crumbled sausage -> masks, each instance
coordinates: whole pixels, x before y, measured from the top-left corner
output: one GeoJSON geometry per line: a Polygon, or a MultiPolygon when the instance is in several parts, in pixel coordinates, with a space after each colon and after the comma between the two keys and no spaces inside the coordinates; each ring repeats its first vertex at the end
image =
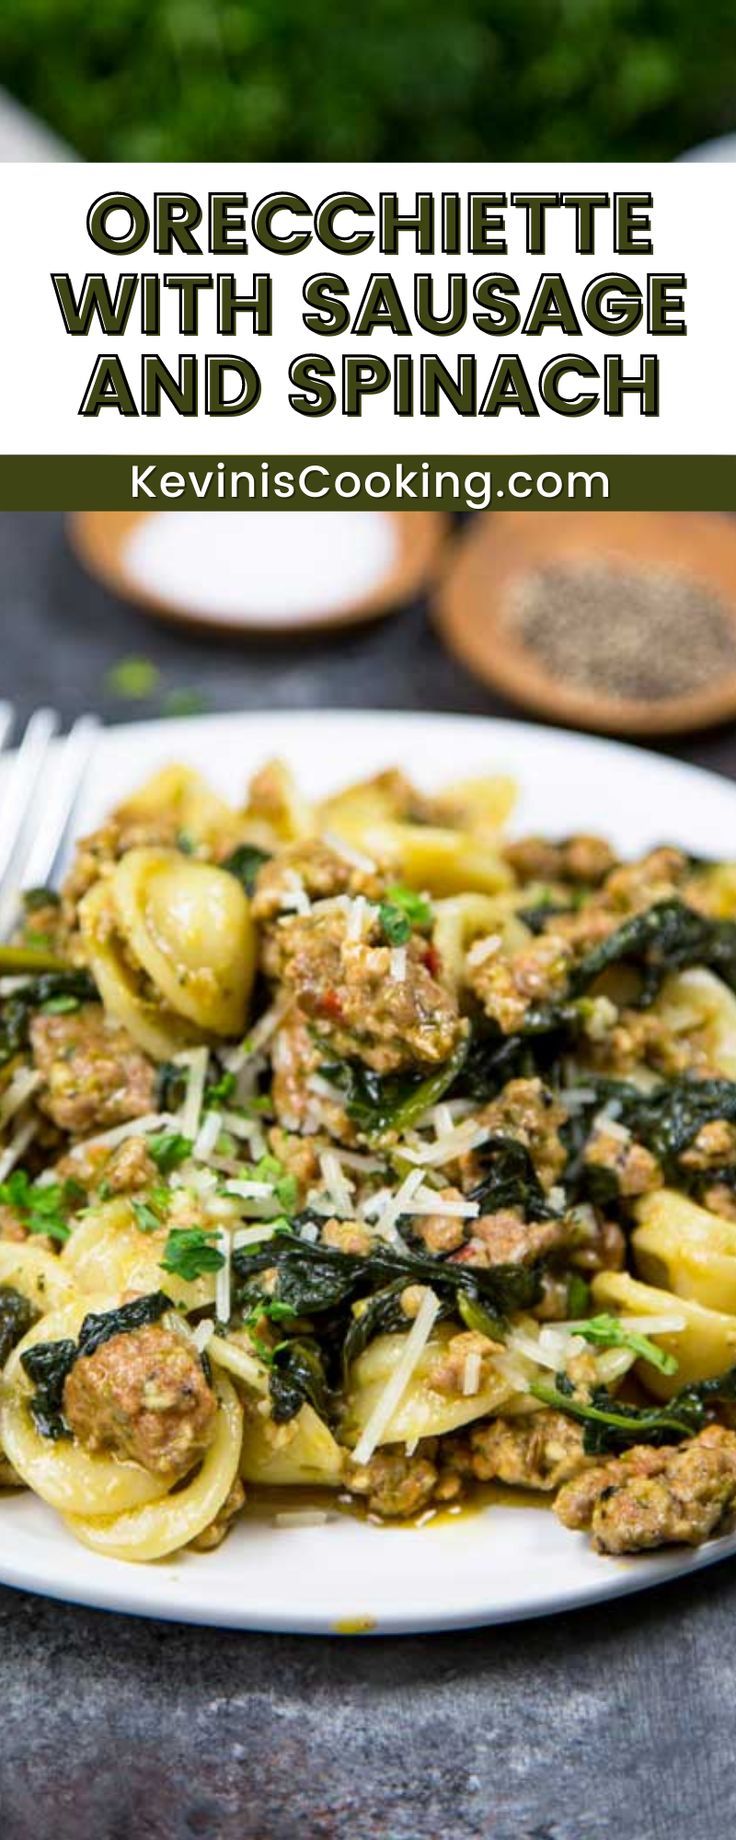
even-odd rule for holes
{"type": "Polygon", "coordinates": [[[702,1199],[705,1207],[723,1218],[730,1220],[736,1220],[736,1190],[726,1182],[718,1182],[710,1185],[704,1190],[702,1199]]]}
{"type": "Polygon", "coordinates": [[[158,1181],[158,1169],[148,1152],[145,1138],[133,1136],[115,1147],[109,1156],[104,1169],[104,1184],[111,1195],[124,1194],[145,1188],[158,1181]]]}
{"type": "Polygon", "coordinates": [[[676,1448],[636,1447],[622,1457],[591,1470],[581,1481],[566,1485],[555,1503],[555,1512],[566,1527],[589,1530],[596,1550],[614,1554],[640,1551],[675,1543],[698,1545],[724,1525],[736,1503],[736,1433],[718,1425],[712,1425],[676,1448]]]}
{"type": "MultiPolygon", "coordinates": [[[[367,1497],[367,1510],[383,1518],[409,1518],[421,1512],[431,1502],[438,1480],[438,1469],[420,1446],[413,1455],[407,1456],[403,1447],[387,1446],[376,1452],[367,1465],[353,1468],[347,1479],[347,1487],[351,1493],[367,1497]]],[[[434,1451],[431,1441],[428,1447],[434,1451]]]]}
{"type": "Polygon", "coordinates": [[[607,878],[604,886],[603,897],[607,906],[622,915],[640,911],[675,895],[688,871],[687,858],[677,849],[666,846],[651,851],[638,861],[616,867],[607,878]]]}
{"type": "Polygon", "coordinates": [[[375,870],[358,868],[334,848],[318,839],[311,839],[291,846],[263,865],[258,873],[252,905],[253,917],[260,922],[268,922],[287,912],[292,904],[295,885],[311,900],[317,901],[344,895],[351,896],[364,895],[372,900],[380,900],[384,887],[383,877],[375,870]]]}
{"type": "Polygon", "coordinates": [[[736,1126],[724,1119],[709,1121],[701,1127],[689,1147],[680,1153],[679,1160],[684,1167],[698,1171],[714,1170],[734,1162],[736,1158],[736,1126]]]}
{"type": "Polygon", "coordinates": [[[616,1014],[611,1028],[601,1032],[591,1051],[591,1063],[597,1071],[618,1075],[626,1075],[642,1064],[668,1078],[675,1078],[685,1072],[696,1072],[702,1076],[711,1071],[705,1050],[697,1038],[674,1032],[661,1017],[652,1012],[626,1008],[616,1014]]]}
{"type": "Polygon", "coordinates": [[[312,1087],[312,1077],[318,1075],[325,1057],[324,1052],[314,1040],[305,1017],[295,1008],[285,1018],[274,1039],[271,1052],[272,1066],[272,1082],[271,1099],[280,1125],[289,1133],[302,1132],[311,1136],[321,1131],[345,1145],[355,1142],[356,1132],[337,1093],[332,1097],[325,1087],[330,1085],[322,1081],[319,1090],[312,1087]]]}
{"type": "Polygon", "coordinates": [[[134,1119],[155,1109],[155,1069],[124,1028],[107,1020],[100,1005],[86,1003],[76,1012],[61,1014],[36,1013],[31,1024],[31,1043],[34,1065],[45,1081],[37,1099],[40,1107],[60,1129],[79,1135],[134,1119]]]}
{"type": "Polygon", "coordinates": [[[616,865],[616,858],[607,842],[595,836],[580,834],[557,844],[536,836],[513,841],[505,847],[504,854],[507,861],[522,881],[563,882],[592,886],[599,885],[616,865]]]}
{"type": "Polygon", "coordinates": [[[550,1408],[515,1418],[497,1418],[472,1427],[465,1439],[465,1460],[473,1476],[480,1481],[498,1480],[511,1486],[551,1492],[590,1464],[583,1451],[582,1429],[570,1418],[550,1408]]]}
{"type": "Polygon", "coordinates": [[[285,1130],[280,1126],[272,1126],[268,1133],[269,1149],[297,1184],[299,1204],[303,1205],[309,1190],[318,1182],[320,1175],[318,1148],[313,1138],[305,1139],[294,1133],[285,1130]]]}
{"type": "Polygon", "coordinates": [[[443,1394],[473,1396],[482,1391],[487,1383],[489,1374],[488,1358],[501,1351],[504,1345],[481,1333],[474,1331],[465,1331],[450,1337],[428,1373],[428,1382],[433,1390],[443,1394]]]}
{"type": "Polygon", "coordinates": [[[284,920],[275,931],[279,962],[268,964],[272,973],[276,968],[287,990],[293,992],[300,1010],[331,1051],[341,1056],[358,1055],[372,1070],[383,1074],[419,1064],[436,1065],[449,1058],[467,1030],[454,998],[437,982],[424,962],[426,947],[421,938],[411,938],[404,948],[404,975],[392,975],[392,948],[373,942],[374,925],[366,938],[352,940],[348,933],[348,920],[341,910],[284,920]]]}
{"type": "Polygon", "coordinates": [[[322,1244],[348,1254],[359,1255],[366,1255],[373,1249],[374,1237],[369,1227],[357,1220],[331,1218],[326,1221],[322,1229],[321,1236],[322,1244]]]}
{"type": "Polygon", "coordinates": [[[516,1033],[523,1027],[528,1010],[563,995],[574,955],[569,944],[559,936],[544,933],[513,953],[503,952],[501,938],[494,935],[475,941],[466,957],[466,972],[468,983],[488,1015],[506,1035],[516,1033]]]}
{"type": "MultiPolygon", "coordinates": [[[[567,1154],[560,1136],[561,1127],[566,1123],[567,1114],[564,1108],[538,1077],[513,1079],[507,1083],[498,1097],[485,1106],[478,1116],[478,1125],[501,1137],[509,1137],[523,1144],[529,1152],[537,1174],[545,1189],[555,1184],[565,1165],[567,1154]]],[[[474,1166],[472,1162],[464,1166],[471,1186],[474,1166]]]]}
{"type": "Polygon", "coordinates": [[[626,1132],[604,1122],[596,1127],[585,1149],[584,1160],[587,1165],[608,1171],[614,1176],[620,1195],[627,1197],[634,1197],[650,1191],[662,1185],[663,1177],[661,1167],[652,1153],[644,1146],[639,1144],[626,1132]]]}
{"type": "MultiPolygon", "coordinates": [[[[422,1241],[427,1250],[433,1254],[441,1254],[456,1251],[464,1243],[466,1223],[462,1217],[440,1214],[435,1215],[418,1216],[413,1219],[412,1226],[414,1235],[422,1241]]],[[[438,1200],[462,1202],[463,1197],[459,1189],[447,1186],[438,1192],[438,1200]]]]}
{"type": "Polygon", "coordinates": [[[200,1460],[213,1438],[218,1403],[195,1349],[178,1333],[158,1322],[110,1337],[91,1354],[78,1356],[65,1382],[63,1398],[64,1415],[73,1434],[90,1450],[106,1450],[123,1459],[132,1459],[155,1474],[184,1475],[200,1460]]]}
{"type": "Polygon", "coordinates": [[[471,1237],[452,1262],[487,1268],[508,1264],[530,1264],[567,1245],[567,1228],[564,1220],[551,1220],[539,1222],[526,1222],[517,1211],[507,1209],[479,1218],[471,1222],[471,1237]]]}

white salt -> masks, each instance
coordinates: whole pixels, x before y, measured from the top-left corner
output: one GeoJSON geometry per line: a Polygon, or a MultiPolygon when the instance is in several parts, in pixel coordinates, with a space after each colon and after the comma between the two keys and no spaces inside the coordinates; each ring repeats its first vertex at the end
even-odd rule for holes
{"type": "Polygon", "coordinates": [[[383,511],[344,510],[329,512],[171,512],[144,516],[133,528],[125,549],[125,569],[132,583],[186,610],[237,623],[250,617],[278,623],[313,619],[360,599],[378,587],[396,562],[397,540],[394,520],[383,511]]]}

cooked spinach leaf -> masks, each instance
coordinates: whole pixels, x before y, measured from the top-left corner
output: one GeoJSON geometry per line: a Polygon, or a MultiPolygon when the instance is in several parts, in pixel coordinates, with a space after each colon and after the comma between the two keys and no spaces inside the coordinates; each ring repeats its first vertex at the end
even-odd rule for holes
{"type": "Polygon", "coordinates": [[[73,1339],[65,1338],[56,1342],[38,1343],[21,1356],[22,1366],[35,1388],[29,1400],[29,1409],[36,1428],[41,1436],[55,1441],[71,1435],[63,1415],[63,1393],[65,1381],[76,1359],[77,1346],[73,1339]]]}
{"type": "Polygon", "coordinates": [[[411,1327],[411,1318],[402,1310],[400,1298],[406,1284],[402,1279],[378,1291],[355,1307],[343,1344],[342,1356],[345,1379],[351,1366],[372,1340],[380,1334],[406,1333],[411,1327]]]}
{"type": "Polygon", "coordinates": [[[306,1402],[311,1404],[321,1419],[328,1421],[333,1416],[335,1401],[328,1384],[322,1357],[317,1343],[312,1338],[300,1337],[282,1341],[272,1353],[269,1374],[269,1386],[272,1416],[275,1423],[280,1424],[290,1421],[306,1402]]]}
{"type": "Polygon", "coordinates": [[[160,1289],[105,1312],[86,1314],[81,1326],[77,1346],[78,1356],[90,1357],[104,1342],[121,1333],[128,1333],[159,1320],[164,1313],[174,1307],[170,1298],[160,1289]]]}
{"type": "Polygon", "coordinates": [[[160,1063],[156,1071],[156,1101],[158,1109],[162,1111],[175,1112],[182,1104],[185,1096],[189,1070],[172,1061],[160,1063]]]}
{"type": "Polygon", "coordinates": [[[466,1058],[468,1043],[464,1037],[453,1055],[431,1074],[421,1071],[403,1074],[379,1075],[354,1058],[322,1065],[321,1071],[327,1079],[344,1093],[346,1113],[368,1139],[378,1139],[388,1131],[400,1134],[411,1127],[426,1109],[439,1102],[455,1083],[466,1058]]]}
{"type": "Polygon", "coordinates": [[[634,1406],[615,1397],[602,1387],[594,1390],[589,1401],[576,1397],[564,1375],[556,1375],[554,1383],[532,1382],[530,1390],[537,1399],[577,1419],[585,1425],[584,1450],[589,1455],[616,1455],[636,1444],[643,1443],[657,1446],[677,1442],[696,1435],[709,1420],[709,1408],[736,1400],[736,1366],[720,1376],[685,1387],[666,1403],[643,1407],[634,1406]]]}
{"type": "Polygon", "coordinates": [[[736,1187],[736,1160],[721,1167],[702,1170],[688,1169],[680,1159],[705,1124],[721,1120],[736,1125],[736,1082],[723,1078],[703,1079],[684,1076],[662,1083],[646,1093],[628,1082],[584,1076],[591,1097],[577,1107],[562,1132],[568,1149],[568,1164],[563,1179],[571,1192],[602,1205],[617,1198],[618,1191],[614,1172],[584,1162],[584,1151],[593,1117],[607,1104],[616,1104],[612,1116],[655,1156],[663,1171],[666,1181],[696,1195],[706,1186],[718,1181],[736,1187]]]}
{"type": "Polygon", "coordinates": [[[4,1365],[13,1349],[26,1333],[36,1319],[36,1314],[29,1300],[16,1289],[8,1285],[0,1285],[0,1368],[4,1365]]]}
{"type": "Polygon", "coordinates": [[[628,963],[639,969],[643,980],[637,1003],[643,1006],[651,1004],[669,973],[694,965],[706,966],[716,971],[732,989],[736,989],[736,921],[709,919],[675,898],[657,903],[630,918],[586,954],[571,978],[569,989],[572,996],[586,992],[601,973],[613,965],[628,963]]]}
{"type": "Polygon", "coordinates": [[[270,853],[253,844],[246,843],[235,848],[228,857],[223,860],[220,867],[234,876],[239,882],[248,896],[252,896],[255,890],[256,878],[261,867],[272,858],[270,853]]]}
{"type": "Polygon", "coordinates": [[[54,1342],[38,1343],[21,1355],[22,1367],[36,1388],[29,1401],[29,1408],[36,1427],[42,1436],[55,1440],[71,1435],[63,1416],[63,1392],[66,1379],[77,1359],[91,1356],[105,1341],[118,1334],[127,1333],[157,1320],[174,1305],[165,1293],[158,1291],[105,1312],[87,1314],[83,1320],[77,1341],[67,1338],[54,1342]]]}
{"type": "MultiPolygon", "coordinates": [[[[684,1079],[669,1082],[648,1095],[631,1089],[622,1095],[621,1120],[658,1159],[667,1178],[682,1184],[684,1175],[680,1159],[704,1124],[718,1120],[736,1123],[736,1082],[725,1079],[684,1079]]],[[[714,1180],[712,1170],[708,1180],[714,1180]]]]}
{"type": "Polygon", "coordinates": [[[558,1210],[551,1205],[538,1177],[529,1151],[523,1144],[514,1139],[498,1135],[486,1141],[474,1154],[482,1169],[481,1179],[469,1193],[468,1199],[479,1204],[481,1213],[489,1214],[508,1209],[519,1209],[525,1220],[542,1221],[558,1217],[558,1210]]]}
{"type": "Polygon", "coordinates": [[[458,1095],[481,1103],[497,1096],[507,1082],[515,1078],[549,1074],[574,1043],[582,1025],[583,1017],[578,1003],[568,1002],[527,1010],[523,1030],[512,1035],[506,1035],[485,1017],[474,1017],[468,1051],[453,1090],[458,1095]]]}
{"type": "Polygon", "coordinates": [[[293,1233],[283,1233],[260,1248],[235,1250],[232,1265],[249,1304],[254,1301],[251,1283],[263,1270],[277,1270],[274,1295],[305,1317],[349,1307],[354,1301],[400,1281],[402,1286],[415,1283],[431,1286],[443,1300],[455,1300],[464,1295],[480,1299],[500,1318],[536,1303],[542,1288],[537,1268],[506,1264],[488,1268],[454,1264],[384,1245],[365,1255],[347,1253],[301,1240],[293,1233]]]}

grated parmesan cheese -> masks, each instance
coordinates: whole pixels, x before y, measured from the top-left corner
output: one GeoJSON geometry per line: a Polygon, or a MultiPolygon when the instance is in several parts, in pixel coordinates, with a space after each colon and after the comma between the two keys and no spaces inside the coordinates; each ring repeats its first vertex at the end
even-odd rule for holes
{"type": "Polygon", "coordinates": [[[294,870],[289,869],[283,871],[283,876],[285,892],[281,897],[279,905],[285,917],[295,913],[301,915],[309,914],[311,905],[302,879],[294,870]]]}
{"type": "Polygon", "coordinates": [[[481,1354],[476,1350],[468,1353],[464,1363],[462,1387],[463,1396],[473,1396],[477,1394],[480,1388],[481,1370],[481,1354]]]}
{"type": "Polygon", "coordinates": [[[352,1192],[354,1185],[345,1175],[334,1151],[327,1150],[319,1153],[319,1163],[325,1185],[336,1213],[344,1218],[350,1216],[353,1209],[352,1192]]]}
{"type": "Polygon", "coordinates": [[[467,955],[467,963],[472,969],[481,965],[490,957],[497,953],[503,942],[500,933],[476,941],[470,949],[467,955]]]}
{"type": "Polygon", "coordinates": [[[628,1144],[631,1140],[631,1132],[629,1128],[610,1116],[605,1119],[600,1114],[593,1124],[593,1134],[602,1134],[622,1144],[628,1144]]]}
{"type": "Polygon", "coordinates": [[[433,1189],[418,1188],[409,1206],[405,1207],[405,1213],[413,1215],[438,1215],[449,1218],[476,1219],[480,1211],[479,1203],[468,1200],[458,1200],[444,1199],[433,1189]]]}
{"type": "Polygon", "coordinates": [[[371,858],[350,845],[342,838],[332,831],[324,831],[323,839],[333,851],[352,867],[367,873],[373,873],[376,869],[376,864],[371,858]]]}
{"type": "Polygon", "coordinates": [[[372,1197],[371,1205],[366,1204],[364,1211],[366,1215],[374,1215],[376,1201],[380,1203],[378,1213],[374,1223],[377,1234],[388,1241],[395,1241],[399,1236],[397,1232],[397,1223],[402,1213],[408,1211],[408,1204],[423,1181],[421,1170],[412,1170],[407,1176],[395,1192],[388,1191],[388,1198],[385,1199],[387,1191],[380,1191],[380,1195],[372,1197]]]}
{"type": "Polygon", "coordinates": [[[293,1006],[293,997],[288,1000],[273,1004],[263,1014],[243,1042],[235,1048],[223,1052],[221,1058],[227,1070],[237,1074],[251,1061],[279,1027],[287,1012],[293,1006]]]}
{"type": "Polygon", "coordinates": [[[217,1231],[217,1247],[223,1253],[224,1263],[216,1274],[215,1297],[215,1312],[218,1322],[226,1325],[229,1321],[231,1313],[231,1261],[232,1243],[231,1232],[222,1224],[217,1231]]]}
{"type": "Polygon", "coordinates": [[[90,1149],[105,1147],[113,1148],[133,1136],[150,1134],[163,1130],[170,1129],[179,1123],[178,1118],[167,1112],[147,1114],[106,1131],[80,1141],[72,1146],[68,1154],[74,1156],[84,1154],[90,1149]]]}
{"type": "Polygon", "coordinates": [[[477,1148],[495,1134],[492,1129],[478,1126],[470,1119],[433,1141],[420,1147],[399,1144],[398,1152],[404,1160],[427,1167],[442,1165],[473,1149],[477,1148]]]}
{"type": "Polygon", "coordinates": [[[394,946],[390,952],[390,962],[389,966],[391,979],[396,982],[404,982],[407,974],[407,952],[405,946],[394,946]]]}
{"type": "Polygon", "coordinates": [[[277,1527],[288,1528],[297,1528],[316,1527],[326,1524],[331,1517],[323,1510],[308,1510],[281,1511],[275,1515],[273,1524],[277,1527]]]}
{"type": "Polygon", "coordinates": [[[244,1118],[237,1113],[226,1110],[220,1114],[222,1128],[234,1137],[249,1142],[255,1135],[260,1134],[260,1127],[255,1120],[244,1118]]]}
{"type": "Polygon", "coordinates": [[[346,931],[346,940],[352,943],[360,941],[363,937],[372,915],[372,911],[364,895],[358,895],[350,905],[349,916],[346,931]]]}
{"type": "Polygon", "coordinates": [[[10,1120],[21,1108],[42,1083],[42,1076],[30,1068],[23,1067],[16,1072],[11,1079],[0,1102],[0,1129],[3,1129],[10,1120]]]}
{"type": "Polygon", "coordinates": [[[274,1185],[270,1183],[232,1177],[227,1181],[226,1188],[228,1195],[235,1195],[247,1200],[261,1200],[270,1199],[274,1194],[274,1185]]]}
{"type": "Polygon", "coordinates": [[[186,1094],[178,1115],[178,1123],[182,1134],[193,1140],[197,1138],[201,1118],[209,1057],[209,1050],[204,1046],[185,1051],[174,1058],[174,1064],[188,1069],[186,1094]]]}
{"type": "Polygon", "coordinates": [[[316,1095],[343,1106],[344,1096],[340,1090],[318,1074],[312,1074],[306,1082],[308,1090],[316,1095]]]}
{"type": "Polygon", "coordinates": [[[233,1250],[239,1250],[248,1246],[268,1242],[275,1234],[275,1224],[264,1222],[259,1224],[243,1228],[237,1228],[233,1234],[232,1243],[233,1250]]]}
{"type": "Polygon", "coordinates": [[[17,1163],[36,1134],[39,1127],[37,1121],[30,1119],[20,1125],[10,1143],[0,1155],[0,1182],[5,1180],[17,1163]]]}
{"type": "Polygon", "coordinates": [[[353,1453],[353,1462],[362,1466],[369,1462],[406,1391],[429,1338],[440,1308],[440,1301],[431,1290],[427,1288],[396,1367],[375,1404],[353,1453]]]}
{"type": "Polygon", "coordinates": [[[222,1117],[218,1111],[212,1110],[204,1115],[193,1148],[193,1154],[195,1158],[206,1161],[215,1147],[222,1128],[222,1117]]]}

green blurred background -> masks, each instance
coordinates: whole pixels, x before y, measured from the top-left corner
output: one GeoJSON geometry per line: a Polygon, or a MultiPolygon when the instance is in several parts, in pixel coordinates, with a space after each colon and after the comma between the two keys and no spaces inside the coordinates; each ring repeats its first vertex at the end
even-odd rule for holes
{"type": "Polygon", "coordinates": [[[370,0],[366,9],[329,0],[0,0],[0,83],[88,159],[508,159],[668,158],[736,125],[736,0],[491,0],[370,0]]]}

